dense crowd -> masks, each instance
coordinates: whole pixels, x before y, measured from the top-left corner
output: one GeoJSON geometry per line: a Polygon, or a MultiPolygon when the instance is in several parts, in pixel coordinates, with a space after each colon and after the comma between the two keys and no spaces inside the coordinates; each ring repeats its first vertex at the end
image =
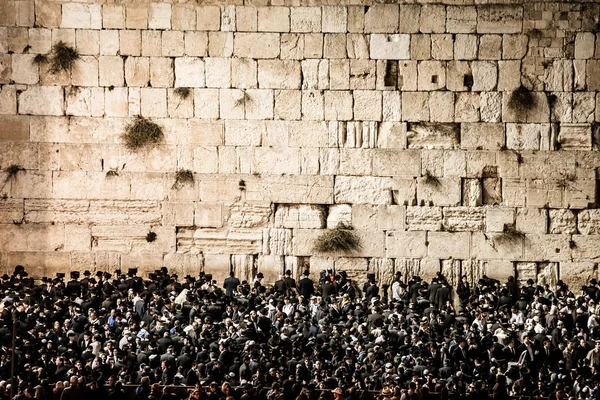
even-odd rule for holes
{"type": "Polygon", "coordinates": [[[274,285],[264,286],[261,272],[250,282],[238,280],[233,274],[219,285],[210,275],[180,278],[163,268],[142,279],[134,268],[123,273],[73,273],[68,281],[63,274],[36,282],[18,265],[12,276],[2,275],[0,285],[4,294],[0,304],[0,399],[36,398],[45,400],[148,399],[272,400],[289,399],[379,399],[410,400],[447,399],[505,399],[512,395],[563,400],[597,398],[600,390],[600,305],[600,289],[593,279],[578,297],[560,280],[555,287],[536,286],[531,279],[521,288],[512,277],[505,283],[483,276],[472,288],[465,275],[453,288],[440,273],[428,283],[419,278],[397,275],[390,286],[380,288],[372,274],[365,285],[356,285],[344,271],[322,271],[313,281],[308,270],[296,281],[289,270],[274,285]],[[13,325],[15,329],[14,366],[12,362],[13,325]],[[136,385],[135,390],[125,391],[126,385],[136,385]]]}

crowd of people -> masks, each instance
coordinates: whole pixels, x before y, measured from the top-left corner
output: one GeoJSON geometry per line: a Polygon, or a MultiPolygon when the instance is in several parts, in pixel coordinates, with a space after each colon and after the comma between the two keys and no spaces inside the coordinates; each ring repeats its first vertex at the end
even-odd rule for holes
{"type": "Polygon", "coordinates": [[[110,399],[160,400],[207,399],[213,400],[348,399],[417,400],[440,399],[506,399],[511,396],[558,399],[593,399],[600,394],[600,289],[595,279],[575,294],[561,281],[554,287],[536,285],[531,279],[521,288],[512,277],[505,283],[484,276],[471,284],[465,275],[452,287],[441,273],[427,282],[418,277],[403,277],[398,273],[390,286],[380,287],[372,274],[365,285],[358,285],[343,271],[322,271],[313,278],[308,270],[296,281],[289,270],[272,285],[264,285],[261,272],[250,282],[238,280],[233,274],[219,285],[210,275],[178,277],[163,268],[142,279],[134,268],[123,272],[72,273],[69,280],[62,274],[35,282],[22,267],[17,265],[11,277],[7,273],[0,278],[3,297],[0,303],[0,398],[57,400],[110,399]]]}

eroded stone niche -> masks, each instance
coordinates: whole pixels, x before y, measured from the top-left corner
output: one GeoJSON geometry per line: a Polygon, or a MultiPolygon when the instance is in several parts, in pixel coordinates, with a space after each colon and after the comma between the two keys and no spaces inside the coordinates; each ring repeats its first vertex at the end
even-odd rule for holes
{"type": "Polygon", "coordinates": [[[552,284],[560,278],[576,287],[598,275],[600,220],[597,197],[600,67],[599,4],[584,2],[524,2],[520,4],[403,4],[325,5],[237,3],[130,3],[3,0],[0,5],[0,267],[7,272],[20,263],[37,276],[68,270],[112,270],[138,266],[146,273],[164,265],[181,274],[205,271],[221,279],[232,269],[245,280],[261,270],[271,282],[284,270],[341,268],[359,280],[372,271],[385,284],[397,270],[428,277],[441,270],[454,282],[461,273],[476,281],[482,274],[503,279],[509,276],[552,284]],[[331,255],[317,254],[311,249],[317,236],[341,222],[353,225],[363,244],[361,251],[331,255]],[[161,125],[166,138],[157,146],[139,154],[126,150],[120,134],[138,114],[161,125]],[[33,61],[61,41],[81,54],[70,70],[52,74],[48,64],[33,61]],[[178,170],[192,170],[195,182],[173,186],[178,170]],[[514,91],[523,91],[526,101],[514,105],[514,91]],[[190,96],[181,96],[176,88],[189,88],[190,96]],[[147,242],[147,232],[156,232],[156,241],[147,242]]]}

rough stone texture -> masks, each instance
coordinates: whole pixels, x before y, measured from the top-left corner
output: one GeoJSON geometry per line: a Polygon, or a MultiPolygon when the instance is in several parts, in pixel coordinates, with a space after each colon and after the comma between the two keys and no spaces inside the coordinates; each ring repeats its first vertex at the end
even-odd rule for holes
{"type": "Polygon", "coordinates": [[[111,270],[136,264],[144,273],[164,265],[181,275],[204,270],[220,281],[232,270],[244,280],[261,270],[270,283],[289,267],[296,277],[305,266],[344,269],[359,283],[372,271],[382,283],[388,283],[395,272],[429,278],[442,270],[453,283],[464,273],[472,283],[484,274],[503,280],[516,273],[518,278],[553,285],[558,278],[577,287],[596,277],[600,226],[596,197],[600,111],[600,43],[590,7],[558,2],[463,2],[379,4],[366,0],[350,5],[303,1],[240,5],[225,1],[197,5],[186,2],[68,2],[4,0],[0,10],[0,232],[0,263],[3,270],[22,262],[36,276],[69,269],[111,270]],[[312,254],[313,240],[325,229],[342,221],[353,225],[364,244],[360,252],[324,256],[312,254]],[[149,118],[163,127],[164,139],[157,147],[138,153],[125,150],[120,134],[137,114],[149,118]],[[70,70],[51,74],[48,65],[31,63],[36,54],[46,54],[59,39],[76,48],[82,56],[70,70]],[[531,89],[535,105],[518,108],[510,106],[511,93],[522,85],[531,89]],[[180,167],[194,171],[194,183],[174,188],[174,174],[180,167]],[[509,241],[502,232],[507,224],[526,235],[509,241]],[[25,168],[12,177],[4,171],[12,164],[25,168]],[[160,238],[151,245],[143,237],[151,229],[160,238]],[[531,29],[540,29],[542,37],[533,37],[531,29]]]}

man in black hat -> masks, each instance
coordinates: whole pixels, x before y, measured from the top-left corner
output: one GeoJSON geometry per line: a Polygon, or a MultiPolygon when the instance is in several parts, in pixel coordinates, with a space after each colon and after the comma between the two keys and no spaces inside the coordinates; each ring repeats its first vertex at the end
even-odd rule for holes
{"type": "Polygon", "coordinates": [[[223,289],[225,289],[225,295],[229,298],[233,297],[234,293],[236,293],[237,289],[240,284],[240,280],[239,279],[235,277],[235,275],[234,271],[230,271],[229,277],[224,280],[223,289]]]}
{"type": "Polygon", "coordinates": [[[292,278],[292,273],[289,269],[285,271],[285,276],[284,281],[286,289],[287,295],[292,295],[296,293],[296,283],[295,279],[292,278]]]}
{"type": "Polygon", "coordinates": [[[301,296],[305,298],[306,299],[310,299],[311,295],[312,297],[314,293],[314,283],[309,277],[310,274],[309,270],[305,270],[303,274],[303,278],[298,282],[298,290],[301,296]]]}

